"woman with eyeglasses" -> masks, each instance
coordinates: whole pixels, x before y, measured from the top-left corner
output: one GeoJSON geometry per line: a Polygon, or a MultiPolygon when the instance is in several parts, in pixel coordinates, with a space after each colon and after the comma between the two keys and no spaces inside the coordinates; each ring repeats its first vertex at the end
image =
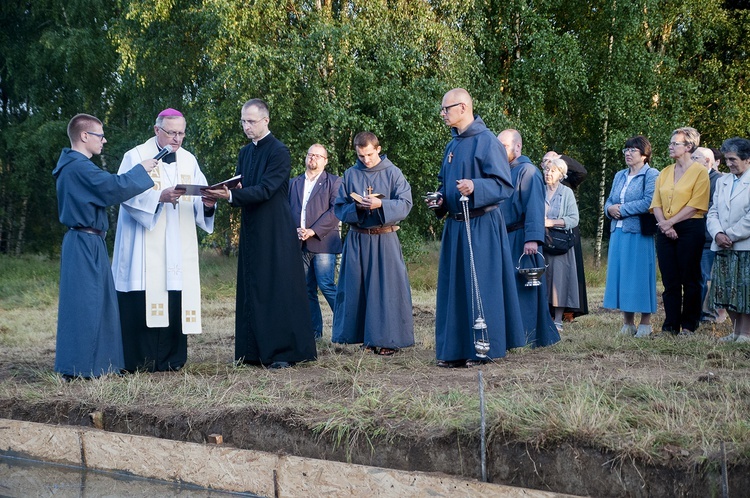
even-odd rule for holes
{"type": "Polygon", "coordinates": [[[663,169],[657,180],[651,207],[657,221],[658,228],[656,244],[658,261],[664,288],[662,296],[665,310],[665,319],[661,331],[681,336],[692,336],[699,324],[702,306],[701,299],[701,271],[700,264],[705,233],[705,216],[708,206],[710,183],[706,168],[690,159],[692,152],[699,146],[700,134],[693,127],[683,127],[673,131],[669,147],[669,155],[676,163],[663,169]]]}
{"type": "Polygon", "coordinates": [[[623,314],[623,325],[619,333],[627,336],[646,337],[652,334],[651,314],[656,312],[656,255],[654,243],[654,231],[648,232],[649,227],[642,226],[641,215],[648,213],[653,198],[658,171],[649,165],[653,148],[645,136],[634,136],[627,140],[622,150],[626,167],[616,173],[609,196],[605,204],[605,214],[611,221],[606,283],[603,304],[604,308],[621,310],[623,314]],[[641,313],[640,322],[636,329],[634,313],[641,313]]]}

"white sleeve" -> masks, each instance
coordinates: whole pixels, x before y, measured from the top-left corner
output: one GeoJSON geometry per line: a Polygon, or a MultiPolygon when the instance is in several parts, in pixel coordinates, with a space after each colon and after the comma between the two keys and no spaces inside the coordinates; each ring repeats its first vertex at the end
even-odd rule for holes
{"type": "MultiPolygon", "coordinates": [[[[156,223],[163,205],[159,201],[161,190],[155,190],[153,188],[135,196],[121,204],[121,208],[126,210],[133,220],[147,229],[152,230],[156,223]]],[[[117,174],[122,174],[128,171],[143,160],[138,154],[137,147],[127,152],[123,158],[117,174]]]]}

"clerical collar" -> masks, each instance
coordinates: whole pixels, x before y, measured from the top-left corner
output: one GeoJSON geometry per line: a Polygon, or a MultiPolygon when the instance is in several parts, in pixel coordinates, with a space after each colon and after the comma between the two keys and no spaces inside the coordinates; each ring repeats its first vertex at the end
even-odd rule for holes
{"type": "MultiPolygon", "coordinates": [[[[175,163],[176,161],[176,152],[171,152],[166,155],[161,159],[164,163],[168,164],[175,163]]],[[[158,141],[156,141],[157,148],[160,152],[163,148],[164,147],[160,147],[158,141]]]]}
{"type": "Polygon", "coordinates": [[[265,137],[271,133],[269,129],[264,135],[256,140],[253,140],[253,144],[257,146],[258,142],[265,138],[265,137]]]}

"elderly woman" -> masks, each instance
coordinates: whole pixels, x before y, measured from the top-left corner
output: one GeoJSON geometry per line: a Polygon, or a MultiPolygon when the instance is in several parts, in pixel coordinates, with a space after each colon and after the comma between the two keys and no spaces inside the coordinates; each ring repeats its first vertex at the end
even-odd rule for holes
{"type": "Polygon", "coordinates": [[[691,159],[691,154],[699,145],[700,135],[693,127],[683,127],[673,131],[669,147],[669,153],[676,163],[666,167],[657,178],[651,209],[656,218],[659,229],[656,242],[658,261],[664,287],[663,299],[666,316],[661,331],[683,336],[692,335],[699,325],[702,306],[701,299],[701,273],[700,264],[705,233],[705,214],[708,208],[710,182],[707,169],[691,159]]]}
{"type": "Polygon", "coordinates": [[[726,342],[750,342],[750,173],[750,140],[739,138],[731,138],[723,142],[721,149],[730,172],[717,180],[713,203],[708,214],[707,224],[709,233],[713,238],[711,250],[717,251],[712,273],[712,282],[710,300],[716,306],[727,310],[734,324],[733,333],[719,340],[726,342]]]}
{"type": "MultiPolygon", "coordinates": [[[[549,267],[546,273],[548,296],[548,301],[554,310],[554,321],[558,331],[562,331],[563,312],[565,308],[579,308],[579,298],[575,249],[571,247],[566,253],[559,255],[547,255],[549,267]]],[[[545,227],[553,227],[571,229],[577,226],[579,221],[579,215],[573,191],[568,187],[561,184],[561,180],[565,178],[568,170],[567,165],[563,160],[558,158],[545,162],[543,169],[546,189],[545,227]]]]}
{"type": "Polygon", "coordinates": [[[603,306],[610,309],[620,309],[623,313],[622,334],[641,338],[649,336],[653,330],[650,322],[651,314],[656,311],[656,256],[653,237],[654,231],[648,232],[651,227],[642,227],[640,215],[648,213],[659,171],[649,166],[652,150],[649,140],[641,135],[627,139],[622,151],[627,168],[616,173],[609,196],[605,204],[605,215],[611,219],[607,274],[603,306]],[[635,316],[637,312],[642,314],[637,329],[635,323],[635,316]]]}

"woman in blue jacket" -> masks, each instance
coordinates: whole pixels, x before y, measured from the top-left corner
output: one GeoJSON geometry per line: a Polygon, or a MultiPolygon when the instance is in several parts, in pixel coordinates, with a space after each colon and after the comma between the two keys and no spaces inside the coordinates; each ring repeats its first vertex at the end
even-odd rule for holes
{"type": "Polygon", "coordinates": [[[648,164],[651,158],[652,148],[648,139],[642,136],[628,138],[622,151],[627,168],[616,173],[608,199],[605,204],[605,214],[611,221],[607,274],[603,307],[622,310],[624,323],[620,332],[625,335],[647,338],[652,332],[650,317],[656,310],[656,257],[653,230],[647,235],[642,234],[640,215],[648,213],[659,172],[648,164]],[[641,321],[636,329],[635,314],[641,312],[641,321]]]}

